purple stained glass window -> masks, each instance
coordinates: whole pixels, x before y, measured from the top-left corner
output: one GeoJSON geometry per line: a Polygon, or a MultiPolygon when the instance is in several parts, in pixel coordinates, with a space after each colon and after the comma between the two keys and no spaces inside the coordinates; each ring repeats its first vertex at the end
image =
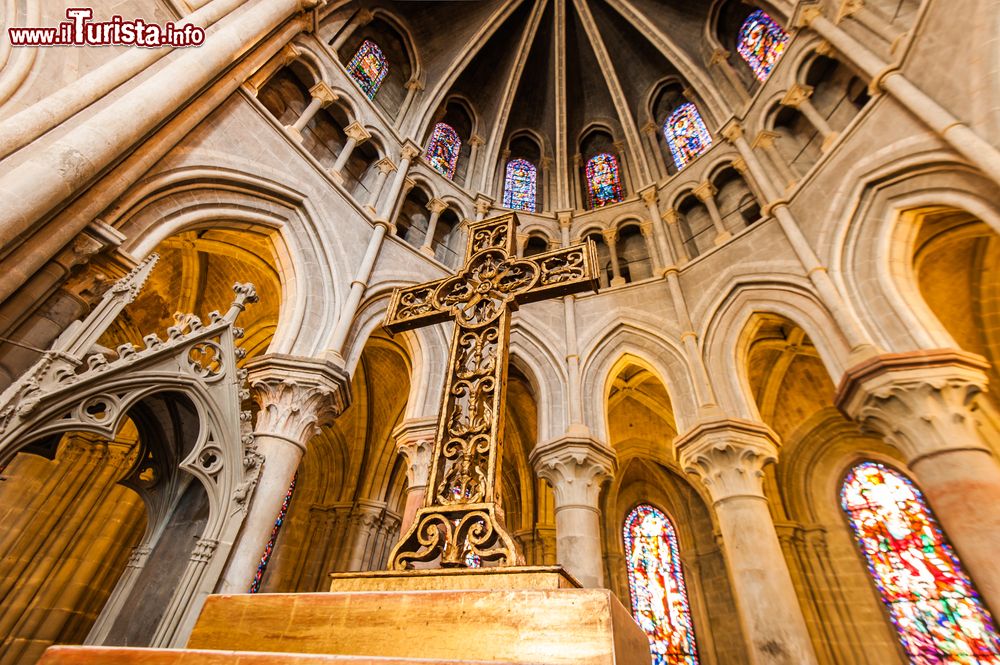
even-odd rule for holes
{"type": "Polygon", "coordinates": [[[523,159],[514,159],[508,162],[506,169],[503,205],[507,208],[515,210],[523,210],[532,212],[536,211],[536,188],[537,170],[533,163],[523,159]]]}
{"type": "Polygon", "coordinates": [[[373,99],[386,75],[388,73],[389,65],[381,50],[377,44],[369,40],[365,40],[361,45],[347,66],[347,70],[350,75],[358,84],[369,99],[373,99]]]}
{"type": "Polygon", "coordinates": [[[588,188],[588,196],[591,208],[597,208],[612,203],[620,202],[623,197],[619,164],[617,158],[609,153],[601,153],[592,157],[586,162],[585,175],[588,188]]]}
{"type": "Polygon", "coordinates": [[[677,169],[682,169],[695,158],[704,153],[712,143],[712,139],[694,103],[687,102],[678,107],[668,116],[663,126],[663,132],[677,169]]]}
{"type": "Polygon", "coordinates": [[[690,610],[679,554],[675,528],[669,518],[662,512],[652,506],[644,504],[632,509],[625,521],[623,531],[632,610],[636,620],[649,638],[653,665],[698,665],[698,658],[690,610]]]}
{"type": "Polygon", "coordinates": [[[1000,640],[992,619],[918,489],[903,475],[879,463],[865,462],[852,468],[845,479],[840,492],[841,506],[846,513],[852,530],[910,662],[920,665],[936,665],[946,663],[970,663],[1000,665],[1000,640]]]}
{"type": "Polygon", "coordinates": [[[766,13],[761,10],[756,10],[749,15],[740,28],[737,45],[737,50],[740,55],[747,63],[757,78],[761,81],[767,80],[774,66],[786,47],[789,37],[786,31],[766,13]]]}
{"type": "Polygon", "coordinates": [[[461,148],[461,140],[455,130],[449,125],[445,123],[438,123],[434,127],[425,157],[430,166],[449,179],[454,177],[461,148]]]}

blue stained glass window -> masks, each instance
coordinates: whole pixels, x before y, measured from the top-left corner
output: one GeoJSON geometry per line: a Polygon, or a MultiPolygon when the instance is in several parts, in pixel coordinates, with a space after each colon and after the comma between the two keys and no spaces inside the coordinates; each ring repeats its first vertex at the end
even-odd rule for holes
{"type": "Polygon", "coordinates": [[[653,665],[698,665],[698,659],[690,610],[679,554],[676,532],[673,524],[665,514],[652,506],[644,504],[633,509],[625,520],[623,531],[632,610],[634,617],[649,638],[653,665]]]}
{"type": "Polygon", "coordinates": [[[841,506],[846,513],[852,530],[907,655],[912,663],[923,665],[951,663],[1000,665],[1000,639],[992,619],[918,489],[903,475],[879,463],[865,462],[853,467],[845,479],[840,492],[841,506]]]}
{"type": "Polygon", "coordinates": [[[688,102],[681,105],[672,112],[665,121],[663,127],[663,132],[675,163],[678,169],[682,169],[692,160],[705,152],[712,143],[712,139],[697,109],[693,103],[688,102]]]}
{"type": "Polygon", "coordinates": [[[369,99],[373,99],[386,75],[389,69],[389,64],[378,45],[370,40],[365,40],[361,45],[347,66],[347,70],[350,75],[358,84],[369,99]]]}
{"type": "Polygon", "coordinates": [[[619,164],[617,158],[609,153],[600,153],[590,158],[586,164],[585,175],[588,188],[588,196],[591,208],[596,208],[612,203],[620,202],[623,197],[619,164]]]}
{"type": "Polygon", "coordinates": [[[789,36],[785,30],[767,14],[761,10],[756,10],[749,15],[740,28],[737,45],[737,50],[740,55],[747,63],[757,78],[761,81],[767,80],[774,66],[784,51],[789,40],[789,36]]]}
{"type": "Polygon", "coordinates": [[[505,208],[535,212],[536,206],[537,170],[533,163],[523,159],[513,159],[507,163],[506,169],[503,204],[505,208]]]}
{"type": "Polygon", "coordinates": [[[455,130],[446,123],[438,123],[434,127],[425,157],[430,166],[449,179],[454,177],[461,148],[461,140],[455,130]]]}

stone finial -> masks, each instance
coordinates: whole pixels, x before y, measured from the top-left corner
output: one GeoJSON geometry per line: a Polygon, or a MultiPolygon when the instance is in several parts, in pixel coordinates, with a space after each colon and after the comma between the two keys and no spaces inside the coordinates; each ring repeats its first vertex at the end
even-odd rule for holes
{"type": "Polygon", "coordinates": [[[596,507],[602,485],[612,478],[617,469],[617,461],[613,450],[593,439],[587,438],[564,437],[535,448],[528,458],[538,476],[549,482],[554,492],[557,507],[574,505],[596,507]]]}
{"type": "Polygon", "coordinates": [[[950,450],[973,449],[989,449],[979,433],[975,420],[976,398],[987,388],[989,363],[981,356],[963,351],[950,349],[938,349],[875,356],[847,370],[837,391],[836,404],[845,413],[859,422],[866,429],[880,435],[902,452],[910,465],[926,456],[950,450]]]}
{"type": "Polygon", "coordinates": [[[317,433],[322,425],[331,423],[349,404],[349,376],[340,368],[327,361],[279,354],[269,354],[252,360],[246,363],[252,395],[259,408],[255,429],[257,433],[266,434],[289,441],[305,450],[306,443],[317,433]]]}
{"type": "Polygon", "coordinates": [[[737,496],[763,497],[763,467],[769,463],[776,462],[779,445],[778,437],[766,424],[738,419],[721,419],[699,423],[674,441],[679,461],[686,472],[696,474],[706,487],[715,503],[737,496]]]}

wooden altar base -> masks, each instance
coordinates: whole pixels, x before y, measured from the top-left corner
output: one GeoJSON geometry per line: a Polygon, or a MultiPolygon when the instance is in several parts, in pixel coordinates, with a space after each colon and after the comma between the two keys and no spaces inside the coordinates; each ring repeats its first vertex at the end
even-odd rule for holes
{"type": "Polygon", "coordinates": [[[355,665],[452,665],[459,663],[582,665],[649,665],[650,656],[648,639],[614,595],[605,589],[583,589],[559,568],[498,568],[469,571],[464,569],[333,574],[330,593],[210,595],[185,650],[114,649],[101,647],[61,647],[48,650],[41,664],[79,665],[96,663],[142,665],[205,663],[339,663],[355,665]]]}

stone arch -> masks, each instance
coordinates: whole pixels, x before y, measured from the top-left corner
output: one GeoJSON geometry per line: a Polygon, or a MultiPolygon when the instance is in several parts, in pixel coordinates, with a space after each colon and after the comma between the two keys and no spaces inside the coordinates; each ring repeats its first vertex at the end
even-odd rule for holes
{"type": "Polygon", "coordinates": [[[276,264],[281,281],[281,302],[277,326],[268,352],[309,355],[317,350],[314,331],[331,328],[347,276],[340,267],[347,265],[345,248],[330,239],[328,230],[318,223],[306,197],[273,181],[243,173],[213,168],[193,168],[169,173],[144,183],[124,199],[109,222],[126,235],[124,249],[137,256],[146,256],[165,239],[180,232],[202,228],[228,228],[236,231],[257,229],[268,236],[274,247],[276,264]],[[214,196],[218,202],[213,206],[196,205],[189,196],[191,192],[214,196]],[[308,275],[300,268],[307,265],[317,265],[316,271],[308,275]]]}
{"type": "Polygon", "coordinates": [[[568,380],[561,352],[557,351],[559,346],[542,334],[543,326],[521,324],[533,317],[525,311],[518,314],[518,321],[512,326],[510,347],[512,362],[516,362],[524,375],[531,381],[534,388],[539,410],[538,429],[538,438],[540,442],[546,442],[564,435],[569,424],[569,418],[566,388],[568,380]]]}

